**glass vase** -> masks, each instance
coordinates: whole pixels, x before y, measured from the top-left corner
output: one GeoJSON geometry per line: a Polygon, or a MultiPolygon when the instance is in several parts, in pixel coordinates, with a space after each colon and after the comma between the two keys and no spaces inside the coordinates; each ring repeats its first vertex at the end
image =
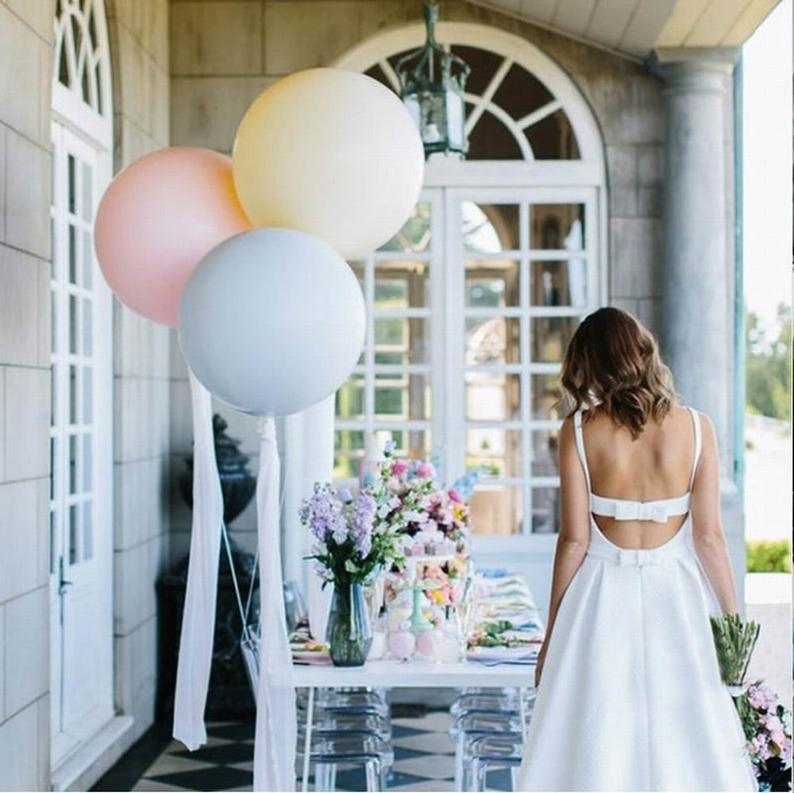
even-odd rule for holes
{"type": "Polygon", "coordinates": [[[372,643],[372,634],[367,606],[362,585],[355,583],[335,584],[325,639],[329,645],[329,651],[333,664],[337,666],[360,666],[365,663],[372,643]]]}

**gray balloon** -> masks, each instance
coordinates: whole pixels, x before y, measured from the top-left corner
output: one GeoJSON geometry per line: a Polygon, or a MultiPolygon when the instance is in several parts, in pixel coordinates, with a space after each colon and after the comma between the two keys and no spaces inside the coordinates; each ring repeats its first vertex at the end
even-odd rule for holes
{"type": "Polygon", "coordinates": [[[288,229],[264,228],[238,234],[210,250],[190,276],[181,299],[178,329],[180,344],[188,365],[207,389],[224,402],[244,412],[264,416],[279,416],[298,412],[324,399],[342,385],[359,359],[365,336],[365,308],[360,286],[350,267],[330,245],[308,234],[288,229]]]}

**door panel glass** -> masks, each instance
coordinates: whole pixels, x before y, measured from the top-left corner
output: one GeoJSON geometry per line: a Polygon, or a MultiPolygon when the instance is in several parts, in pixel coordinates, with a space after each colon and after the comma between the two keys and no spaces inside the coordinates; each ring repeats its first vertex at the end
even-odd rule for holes
{"type": "Polygon", "coordinates": [[[485,318],[478,317],[466,319],[465,325],[465,361],[467,365],[487,365],[511,363],[518,363],[520,359],[520,321],[516,318],[497,317],[485,318]]]}
{"type": "Polygon", "coordinates": [[[335,436],[334,476],[341,479],[358,478],[365,455],[365,445],[364,432],[355,430],[337,430],[335,436]]]}
{"type": "Polygon", "coordinates": [[[423,374],[397,373],[376,373],[374,395],[376,420],[426,420],[431,418],[431,396],[429,376],[423,374]]]}
{"type": "Polygon", "coordinates": [[[531,392],[531,418],[540,420],[559,419],[561,414],[559,403],[562,393],[558,374],[530,374],[531,392]]]}
{"type": "Polygon", "coordinates": [[[465,303],[467,307],[480,308],[496,308],[515,307],[520,304],[520,266],[518,261],[507,259],[478,259],[467,261],[465,265],[466,280],[465,287],[465,303]]]}
{"type": "Polygon", "coordinates": [[[345,419],[363,419],[365,414],[365,375],[361,373],[354,373],[348,380],[336,393],[336,416],[345,419]]]}
{"type": "Polygon", "coordinates": [[[93,250],[90,231],[84,230],[82,234],[82,254],[83,264],[81,274],[82,281],[81,285],[86,289],[90,290],[92,286],[94,261],[93,258],[93,250]]]}
{"type": "Polygon", "coordinates": [[[478,204],[464,200],[461,205],[461,213],[463,226],[462,231],[465,250],[472,253],[488,254],[519,249],[519,206],[515,204],[478,204]]]}
{"type": "Polygon", "coordinates": [[[470,504],[471,520],[474,534],[497,535],[512,535],[521,533],[523,520],[523,496],[520,486],[493,484],[480,484],[470,498],[470,504]]]}
{"type": "Polygon", "coordinates": [[[519,375],[501,372],[479,371],[473,371],[465,373],[465,418],[470,421],[500,421],[521,419],[521,379],[519,375]]]}
{"type": "Polygon", "coordinates": [[[93,557],[93,511],[91,501],[83,502],[82,514],[83,522],[82,553],[82,561],[90,561],[93,557]]]}
{"type": "Polygon", "coordinates": [[[374,319],[374,364],[400,365],[405,364],[424,364],[429,362],[429,343],[428,323],[425,319],[410,317],[379,317],[374,319]]]}
{"type": "Polygon", "coordinates": [[[529,226],[530,230],[530,248],[536,250],[581,250],[585,247],[584,204],[535,204],[530,206],[529,226]]]}
{"type": "Polygon", "coordinates": [[[389,310],[428,307],[430,303],[430,288],[428,263],[423,261],[397,260],[376,261],[375,269],[374,308],[389,310]]]}
{"type": "Polygon", "coordinates": [[[530,304],[534,306],[586,308],[587,302],[587,266],[584,258],[559,261],[533,261],[530,266],[530,304]]]}
{"type": "Polygon", "coordinates": [[[480,468],[484,476],[497,478],[516,477],[521,476],[521,432],[516,430],[506,430],[495,428],[487,428],[475,429],[469,428],[466,433],[466,468],[480,468]]]}
{"type": "Polygon", "coordinates": [[[532,533],[549,533],[556,532],[559,525],[559,488],[553,487],[537,487],[532,489],[532,533]]]}
{"type": "Polygon", "coordinates": [[[559,475],[558,456],[558,429],[552,430],[538,430],[531,432],[531,446],[532,452],[530,474],[535,477],[554,477],[559,475]]]}
{"type": "Polygon", "coordinates": [[[554,363],[560,363],[566,348],[579,322],[579,317],[534,317],[530,319],[531,353],[533,362],[554,363]]]}

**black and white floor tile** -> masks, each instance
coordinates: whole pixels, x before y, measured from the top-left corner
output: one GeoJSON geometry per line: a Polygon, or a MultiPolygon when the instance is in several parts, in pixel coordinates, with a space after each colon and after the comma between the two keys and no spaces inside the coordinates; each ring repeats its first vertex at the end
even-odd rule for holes
{"type": "MultiPolygon", "coordinates": [[[[100,780],[93,790],[172,791],[244,791],[252,789],[253,723],[229,722],[216,722],[208,725],[208,744],[194,752],[187,751],[182,744],[170,739],[165,728],[156,726],[100,780]]],[[[453,791],[453,747],[448,734],[450,719],[448,712],[431,710],[414,716],[395,715],[392,719],[395,757],[394,771],[389,781],[389,791],[453,791]]],[[[336,779],[336,789],[342,791],[361,791],[366,790],[362,768],[339,769],[336,779]]],[[[487,787],[491,790],[511,790],[508,772],[491,772],[487,787]]]]}

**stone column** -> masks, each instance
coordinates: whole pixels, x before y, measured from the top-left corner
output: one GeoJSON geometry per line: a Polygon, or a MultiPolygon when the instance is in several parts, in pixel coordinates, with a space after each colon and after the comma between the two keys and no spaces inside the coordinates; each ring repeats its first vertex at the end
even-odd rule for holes
{"type": "Polygon", "coordinates": [[[734,63],[728,57],[691,59],[661,62],[656,69],[666,82],[667,118],[664,226],[665,234],[665,255],[663,281],[662,349],[675,377],[676,388],[686,402],[711,416],[717,433],[724,477],[730,470],[730,408],[732,401],[732,306],[729,299],[733,277],[732,257],[727,246],[729,239],[726,186],[726,95],[734,63]]]}
{"type": "Polygon", "coordinates": [[[745,562],[743,503],[732,476],[733,344],[733,303],[734,273],[732,249],[732,173],[726,169],[732,166],[730,100],[735,51],[723,50],[677,51],[660,52],[657,70],[666,83],[667,115],[664,224],[665,244],[662,301],[662,349],[673,371],[677,389],[685,402],[711,416],[715,427],[721,462],[721,516],[733,565],[739,603],[743,603],[745,562]]]}

